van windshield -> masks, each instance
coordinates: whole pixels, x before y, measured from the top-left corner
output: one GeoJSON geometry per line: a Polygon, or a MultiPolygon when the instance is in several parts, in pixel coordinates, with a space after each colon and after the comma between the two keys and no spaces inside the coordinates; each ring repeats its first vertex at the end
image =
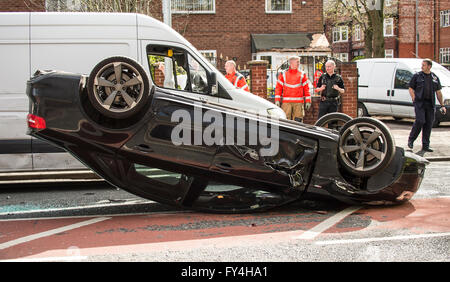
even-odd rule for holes
{"type": "MultiPolygon", "coordinates": [[[[450,71],[442,66],[437,64],[433,64],[431,71],[437,75],[440,81],[442,87],[450,87],[450,71]]],[[[422,70],[420,69],[415,69],[416,72],[420,72],[422,70]]]]}

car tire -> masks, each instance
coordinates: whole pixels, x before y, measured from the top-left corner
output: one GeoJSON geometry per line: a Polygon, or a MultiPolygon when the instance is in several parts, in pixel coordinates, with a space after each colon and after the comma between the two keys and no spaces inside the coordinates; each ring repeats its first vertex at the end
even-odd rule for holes
{"type": "Polygon", "coordinates": [[[357,116],[360,117],[366,117],[371,116],[368,113],[367,109],[366,108],[363,103],[357,103],[357,116]]]}
{"type": "Polygon", "coordinates": [[[434,128],[438,128],[440,124],[440,121],[436,118],[435,117],[433,124],[432,128],[433,127],[434,128]]]}
{"type": "Polygon", "coordinates": [[[353,119],[352,118],[352,117],[343,113],[340,113],[336,112],[334,113],[330,113],[323,116],[319,119],[318,119],[314,125],[316,126],[329,128],[330,129],[334,129],[339,131],[342,126],[347,122],[353,119]]]}
{"type": "Polygon", "coordinates": [[[89,76],[87,87],[88,97],[93,107],[104,116],[115,119],[125,119],[131,117],[139,112],[146,103],[149,96],[150,83],[147,75],[145,71],[139,63],[132,59],[127,57],[115,56],[103,60],[94,67],[89,76]]]}
{"type": "Polygon", "coordinates": [[[339,163],[343,166],[345,170],[357,176],[365,177],[372,176],[389,165],[395,153],[395,144],[394,139],[388,127],[381,122],[375,119],[367,117],[357,118],[348,121],[340,130],[340,135],[338,153],[338,157],[339,163]]]}

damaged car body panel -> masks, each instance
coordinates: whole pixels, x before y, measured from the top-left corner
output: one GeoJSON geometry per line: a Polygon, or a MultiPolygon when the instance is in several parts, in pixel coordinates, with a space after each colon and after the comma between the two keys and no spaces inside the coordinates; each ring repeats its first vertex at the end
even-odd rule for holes
{"type": "Polygon", "coordinates": [[[145,198],[169,205],[210,212],[244,212],[259,211],[283,205],[299,199],[310,192],[333,197],[344,202],[362,204],[390,204],[406,202],[417,191],[423,177],[426,162],[421,158],[398,147],[389,165],[384,169],[371,176],[356,176],[343,169],[338,159],[339,132],[286,120],[275,120],[271,118],[229,109],[208,103],[201,103],[166,89],[152,88],[150,98],[141,112],[124,120],[116,120],[100,115],[89,103],[85,76],[58,72],[50,72],[35,76],[28,83],[27,91],[30,101],[30,114],[44,118],[47,126],[42,130],[30,126],[28,134],[54,144],[69,152],[103,178],[115,186],[145,198]],[[220,130],[222,135],[214,143],[196,142],[196,136],[206,134],[216,139],[220,130]],[[176,128],[186,120],[172,118],[181,109],[192,126],[176,128]],[[194,124],[198,113],[205,115],[207,111],[213,117],[194,124]],[[256,135],[262,135],[273,142],[251,142],[256,135]],[[173,138],[174,130],[184,142],[174,145],[173,138]],[[278,143],[274,154],[268,154],[274,142],[278,143]],[[216,125],[216,132],[210,132],[212,124],[216,125]]]}

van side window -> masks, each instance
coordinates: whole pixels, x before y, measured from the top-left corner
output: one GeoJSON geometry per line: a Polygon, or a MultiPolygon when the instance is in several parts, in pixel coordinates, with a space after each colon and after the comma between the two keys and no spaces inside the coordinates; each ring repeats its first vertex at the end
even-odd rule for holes
{"type": "Polygon", "coordinates": [[[395,81],[394,88],[397,89],[408,89],[409,87],[409,83],[413,75],[410,71],[405,70],[397,69],[395,77],[395,81]]]}
{"type": "Polygon", "coordinates": [[[202,65],[183,49],[165,46],[160,46],[156,45],[152,46],[148,45],[147,48],[147,55],[152,79],[155,85],[163,88],[174,89],[202,94],[208,94],[208,83],[206,71],[202,65]]]}

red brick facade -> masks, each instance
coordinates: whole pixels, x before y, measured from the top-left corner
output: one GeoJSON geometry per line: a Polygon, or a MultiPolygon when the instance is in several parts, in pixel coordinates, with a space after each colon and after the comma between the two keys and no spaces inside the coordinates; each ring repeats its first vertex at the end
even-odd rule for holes
{"type": "MultiPolygon", "coordinates": [[[[440,15],[441,11],[445,11],[450,10],[450,1],[441,1],[439,4],[438,2],[435,8],[438,19],[438,21],[436,25],[436,33],[435,37],[438,43],[440,44],[436,44],[435,52],[436,54],[440,54],[441,47],[442,48],[450,48],[450,26],[445,27],[441,27],[441,22],[440,15]]],[[[449,64],[446,66],[450,68],[449,64]]]]}
{"type": "MultiPolygon", "coordinates": [[[[403,0],[398,3],[399,15],[399,34],[398,38],[399,42],[399,57],[416,57],[416,52],[415,48],[416,42],[416,26],[415,22],[416,16],[416,0],[403,0]]],[[[434,16],[434,0],[430,0],[428,1],[419,1],[419,19],[418,23],[419,35],[419,48],[418,57],[437,59],[434,53],[434,24],[433,20],[434,16]]]]}
{"type": "MultiPolygon", "coordinates": [[[[418,13],[419,17],[418,21],[419,37],[419,49],[418,56],[422,58],[430,58],[439,62],[439,48],[450,47],[450,28],[439,28],[439,23],[440,11],[450,9],[450,2],[447,0],[420,0],[418,13]]],[[[416,57],[416,46],[416,0],[393,0],[391,7],[385,7],[385,18],[394,18],[394,36],[385,37],[385,49],[390,49],[394,50],[394,57],[407,58],[416,57]]],[[[348,42],[342,42],[332,43],[333,53],[348,53],[350,61],[354,56],[354,52],[360,50],[364,50],[364,44],[362,41],[358,42],[353,42],[350,33],[348,42]]],[[[332,42],[332,26],[337,23],[327,23],[327,36],[330,42],[332,42]]],[[[351,22],[347,20],[349,27],[349,33],[351,30],[351,22]]]]}
{"type": "Polygon", "coordinates": [[[45,0],[1,0],[0,3],[0,12],[20,12],[41,11],[45,11],[45,0]]]}
{"type": "Polygon", "coordinates": [[[261,97],[267,99],[267,71],[268,61],[260,60],[256,60],[248,62],[248,65],[250,69],[250,92],[253,94],[261,97]]]}

